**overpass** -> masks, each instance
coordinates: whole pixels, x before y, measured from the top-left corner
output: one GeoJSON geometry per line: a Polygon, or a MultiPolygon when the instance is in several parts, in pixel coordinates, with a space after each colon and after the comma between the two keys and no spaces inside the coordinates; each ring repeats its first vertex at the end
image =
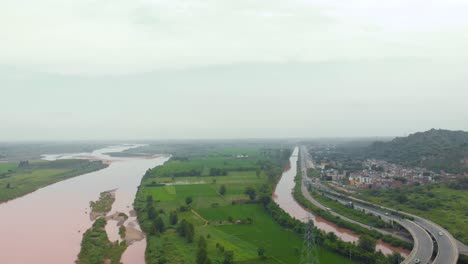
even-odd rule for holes
{"type": "MultiPolygon", "coordinates": [[[[458,260],[459,247],[464,250],[468,249],[465,245],[455,240],[449,232],[438,225],[426,219],[420,217],[377,205],[346,195],[340,194],[330,190],[327,190],[328,193],[334,194],[349,200],[345,201],[340,197],[341,202],[345,204],[350,201],[357,202],[360,207],[388,221],[393,221],[399,224],[411,234],[414,244],[413,249],[403,263],[416,263],[429,264],[456,264],[458,260]],[[399,217],[402,214],[415,219],[411,220],[399,217]],[[432,260],[434,249],[436,249],[435,258],[432,260]],[[395,215],[389,215],[389,213],[398,213],[395,215]],[[364,206],[367,204],[373,206],[364,206]]],[[[326,207],[313,198],[305,186],[307,184],[314,184],[328,189],[317,181],[313,182],[307,176],[307,167],[314,168],[314,165],[306,148],[301,145],[300,152],[303,177],[302,188],[302,192],[307,199],[320,208],[325,209],[326,207]]],[[[338,215],[345,220],[351,222],[356,223],[362,226],[367,226],[333,212],[336,215],[338,215]]],[[[378,232],[384,231],[376,229],[378,232]]]]}

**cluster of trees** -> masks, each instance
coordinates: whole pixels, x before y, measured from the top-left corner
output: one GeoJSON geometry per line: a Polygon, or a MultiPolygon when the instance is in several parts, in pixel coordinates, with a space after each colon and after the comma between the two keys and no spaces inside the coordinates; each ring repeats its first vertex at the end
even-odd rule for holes
{"type": "Polygon", "coordinates": [[[193,201],[193,198],[190,196],[185,198],[185,204],[187,205],[183,205],[179,207],[179,211],[182,212],[188,211],[191,210],[191,205],[193,201]]]}
{"type": "Polygon", "coordinates": [[[336,169],[341,174],[344,170],[348,173],[362,171],[363,167],[362,164],[365,159],[364,153],[364,149],[361,145],[357,146],[353,145],[352,147],[346,146],[340,146],[336,148],[329,148],[328,145],[321,147],[316,147],[314,150],[314,160],[318,163],[327,163],[324,170],[332,169],[336,169]]]}
{"type": "Polygon", "coordinates": [[[171,213],[170,211],[169,220],[169,221],[171,225],[176,225],[178,222],[178,216],[177,211],[172,211],[171,213]]]}
{"type": "Polygon", "coordinates": [[[188,243],[192,243],[195,235],[195,229],[193,224],[183,219],[179,224],[176,230],[179,235],[180,236],[186,238],[186,240],[188,243]]]}
{"type": "Polygon", "coordinates": [[[211,260],[208,256],[207,249],[207,244],[206,239],[202,236],[200,236],[198,243],[198,247],[197,251],[196,262],[198,264],[211,264],[212,262],[211,260]]]}
{"type": "Polygon", "coordinates": [[[216,243],[216,247],[220,253],[223,253],[224,257],[222,261],[217,263],[226,264],[233,264],[234,262],[234,252],[232,251],[225,250],[224,246],[218,243],[216,243]]]}
{"type": "Polygon", "coordinates": [[[249,186],[249,187],[246,188],[244,193],[249,196],[249,199],[253,201],[254,200],[255,200],[257,193],[256,195],[256,191],[255,188],[249,186]]]}
{"type": "Polygon", "coordinates": [[[18,167],[21,168],[29,167],[29,163],[30,164],[28,160],[24,161],[20,161],[18,167]]]}
{"type": "Polygon", "coordinates": [[[283,167],[287,166],[287,164],[292,153],[292,149],[288,148],[282,149],[284,148],[265,148],[261,150],[261,155],[264,159],[263,162],[269,163],[273,163],[275,167],[283,168],[283,167]]]}
{"type": "Polygon", "coordinates": [[[226,176],[228,174],[228,170],[224,168],[210,168],[209,172],[209,176],[226,176]]]}
{"type": "Polygon", "coordinates": [[[149,222],[149,229],[148,231],[149,235],[156,235],[159,233],[163,233],[164,231],[165,226],[164,222],[162,218],[159,214],[163,214],[164,212],[163,210],[157,211],[154,206],[153,198],[151,195],[147,196],[146,206],[147,218],[149,222]]]}
{"type": "Polygon", "coordinates": [[[167,163],[163,166],[159,166],[155,168],[147,170],[145,177],[149,178],[160,177],[197,177],[202,175],[203,166],[197,164],[193,164],[189,162],[184,162],[171,160],[171,161],[167,163]]]}
{"type": "Polygon", "coordinates": [[[460,180],[457,180],[459,181],[449,183],[447,186],[452,189],[461,190],[468,190],[468,178],[464,178],[460,180]]]}
{"type": "Polygon", "coordinates": [[[411,166],[421,166],[431,170],[438,171],[443,170],[454,173],[464,172],[468,171],[468,167],[459,161],[468,155],[468,132],[460,131],[438,130],[432,129],[428,131],[412,134],[407,137],[398,137],[389,142],[374,142],[366,151],[366,155],[370,157],[375,157],[387,160],[391,162],[411,166]]]}
{"type": "Polygon", "coordinates": [[[341,255],[348,257],[360,263],[373,264],[399,264],[404,259],[399,253],[395,253],[389,256],[386,256],[380,252],[375,252],[376,240],[367,235],[362,235],[359,239],[357,244],[345,242],[337,238],[335,234],[331,233],[326,233],[317,229],[313,229],[316,235],[316,240],[317,244],[323,247],[338,253],[341,255]]]}
{"type": "Polygon", "coordinates": [[[119,243],[113,243],[109,241],[107,234],[105,230],[106,220],[103,218],[99,218],[92,224],[94,225],[83,234],[83,238],[81,244],[81,249],[76,262],[78,264],[100,263],[104,263],[106,259],[110,259],[111,263],[120,263],[121,256],[127,247],[125,240],[119,243]]]}
{"type": "Polygon", "coordinates": [[[261,168],[256,170],[256,176],[259,177],[262,171],[263,171],[265,175],[266,175],[268,180],[268,184],[272,185],[277,182],[278,179],[282,172],[282,170],[283,166],[279,166],[278,164],[285,164],[288,162],[286,161],[277,161],[277,163],[273,162],[269,160],[261,160],[256,163],[260,166],[260,167],[261,168]]]}

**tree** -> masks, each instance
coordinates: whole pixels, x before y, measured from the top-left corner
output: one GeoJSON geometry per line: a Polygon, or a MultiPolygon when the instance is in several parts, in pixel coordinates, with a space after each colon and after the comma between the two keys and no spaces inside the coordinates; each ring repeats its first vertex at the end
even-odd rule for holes
{"type": "Polygon", "coordinates": [[[270,196],[266,194],[262,194],[259,198],[260,201],[265,208],[268,204],[269,204],[271,200],[270,196]]]}
{"type": "Polygon", "coordinates": [[[156,229],[155,224],[151,224],[149,227],[149,234],[152,235],[156,235],[158,232],[157,227],[156,229]]]}
{"type": "Polygon", "coordinates": [[[152,206],[151,205],[148,209],[148,219],[152,220],[156,219],[157,215],[157,213],[156,209],[152,206]]]}
{"type": "Polygon", "coordinates": [[[376,244],[376,240],[369,236],[364,234],[365,235],[361,235],[358,241],[358,243],[359,247],[368,252],[375,252],[376,244]]]}
{"type": "Polygon", "coordinates": [[[186,227],[186,238],[188,243],[194,242],[193,241],[195,235],[194,226],[192,223],[188,223],[186,227]]]}
{"type": "Polygon", "coordinates": [[[193,224],[188,222],[184,219],[179,223],[179,225],[176,230],[181,237],[185,237],[189,243],[193,242],[194,235],[195,235],[194,231],[194,227],[193,224]]]}
{"type": "Polygon", "coordinates": [[[249,196],[250,200],[254,200],[256,197],[256,192],[254,188],[252,187],[247,187],[245,191],[245,194],[249,196]]]}
{"type": "Polygon", "coordinates": [[[164,231],[164,223],[161,217],[158,216],[156,219],[154,224],[157,230],[161,233],[164,231]]]}
{"type": "Polygon", "coordinates": [[[179,224],[176,230],[178,234],[182,237],[185,237],[186,236],[186,232],[188,223],[184,218],[179,224]]]}
{"type": "Polygon", "coordinates": [[[207,252],[207,244],[205,238],[202,236],[201,235],[198,243],[198,247],[196,259],[196,263],[199,264],[206,264],[208,259],[207,252]]]}
{"type": "Polygon", "coordinates": [[[220,186],[219,192],[223,197],[225,195],[226,191],[226,187],[224,184],[220,186]]]}
{"type": "Polygon", "coordinates": [[[393,252],[392,255],[389,256],[390,261],[389,263],[393,264],[397,264],[401,263],[404,259],[401,255],[401,254],[397,252],[393,252]]]}
{"type": "Polygon", "coordinates": [[[338,239],[339,238],[335,235],[336,234],[332,232],[328,232],[326,236],[328,240],[332,242],[336,242],[338,239]]]}
{"type": "Polygon", "coordinates": [[[193,202],[193,198],[191,197],[186,197],[185,200],[186,205],[188,206],[193,202]]]}
{"type": "Polygon", "coordinates": [[[404,194],[399,194],[396,198],[399,203],[406,203],[408,200],[407,196],[404,194]]]}
{"type": "Polygon", "coordinates": [[[222,263],[225,264],[233,264],[234,262],[234,255],[233,251],[225,251],[224,255],[224,259],[222,263]]]}
{"type": "Polygon", "coordinates": [[[178,216],[176,211],[172,211],[170,214],[169,218],[171,226],[172,225],[176,225],[178,221],[178,216]]]}
{"type": "Polygon", "coordinates": [[[148,207],[153,205],[153,199],[152,195],[148,195],[146,198],[147,206],[148,207]]]}
{"type": "Polygon", "coordinates": [[[265,258],[265,249],[261,247],[259,248],[258,248],[257,252],[259,257],[261,258],[265,258]]]}

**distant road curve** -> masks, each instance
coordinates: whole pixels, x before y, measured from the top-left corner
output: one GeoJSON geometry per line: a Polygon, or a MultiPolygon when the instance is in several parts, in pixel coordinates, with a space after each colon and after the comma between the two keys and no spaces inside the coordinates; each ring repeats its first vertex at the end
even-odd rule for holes
{"type": "MultiPolygon", "coordinates": [[[[413,250],[403,263],[415,263],[416,259],[419,259],[420,263],[445,264],[457,264],[459,253],[459,246],[463,251],[463,253],[468,252],[468,247],[457,241],[453,237],[449,232],[440,226],[426,219],[410,214],[374,204],[374,206],[380,207],[383,210],[394,212],[398,212],[414,218],[414,221],[403,219],[393,218],[393,220],[397,222],[410,232],[413,237],[414,243],[413,250]],[[433,241],[437,244],[437,249],[436,256],[433,262],[431,262],[432,253],[434,248],[433,241]]],[[[305,146],[300,147],[304,163],[309,162],[310,157],[305,146]]],[[[367,201],[365,201],[346,195],[347,198],[356,201],[371,204],[367,201]]],[[[381,211],[373,210],[373,213],[383,216],[381,211]]],[[[367,208],[368,210],[373,208],[367,208]]]]}

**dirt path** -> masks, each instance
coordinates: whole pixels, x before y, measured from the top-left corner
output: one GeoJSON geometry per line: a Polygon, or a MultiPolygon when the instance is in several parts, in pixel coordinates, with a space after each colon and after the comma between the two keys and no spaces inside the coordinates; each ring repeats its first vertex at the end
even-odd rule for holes
{"type": "Polygon", "coordinates": [[[203,221],[205,222],[205,226],[208,225],[209,221],[204,218],[195,211],[196,210],[191,209],[191,211],[192,213],[203,221]]]}

